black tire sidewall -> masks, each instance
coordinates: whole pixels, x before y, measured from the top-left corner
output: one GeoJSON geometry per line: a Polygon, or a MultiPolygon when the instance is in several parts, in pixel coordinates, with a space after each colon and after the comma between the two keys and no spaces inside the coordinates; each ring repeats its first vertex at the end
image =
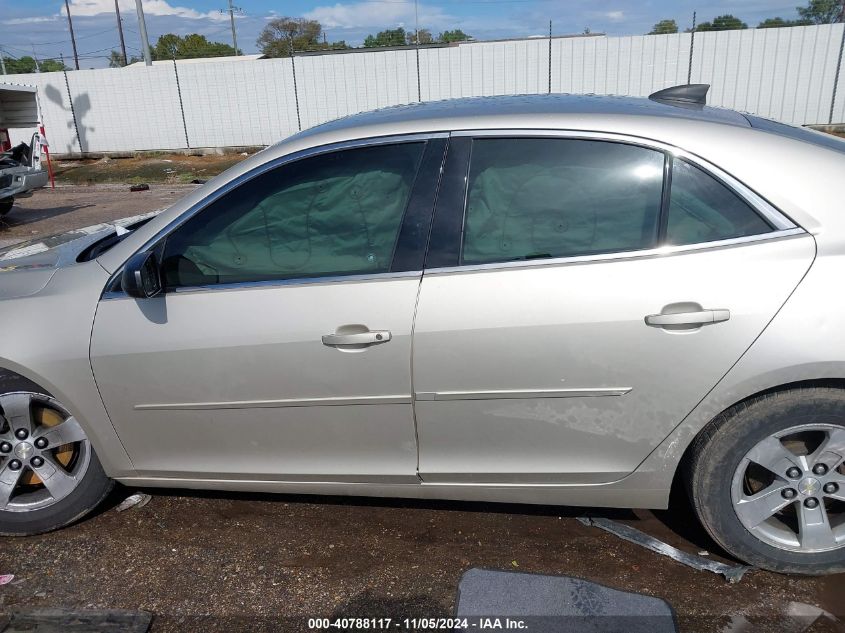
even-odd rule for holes
{"type": "MultiPolygon", "coordinates": [[[[103,501],[113,487],[113,482],[106,474],[93,448],[89,441],[90,459],[86,473],[71,493],[54,504],[42,509],[18,512],[0,511],[0,535],[12,536],[31,535],[51,531],[72,523],[89,512],[103,501]]],[[[0,377],[0,393],[11,393],[17,391],[28,391],[52,397],[48,392],[29,380],[19,376],[1,372],[0,377]]]]}
{"type": "Polygon", "coordinates": [[[845,571],[845,548],[812,554],[787,551],[768,545],[751,534],[741,523],[734,509],[731,493],[732,479],[744,456],[759,442],[774,434],[789,428],[809,424],[833,424],[845,428],[845,392],[837,389],[817,389],[796,390],[766,395],[736,408],[717,421],[718,428],[696,456],[692,476],[693,503],[704,526],[722,547],[736,557],[758,567],[782,572],[804,574],[838,573],[845,571]]]}

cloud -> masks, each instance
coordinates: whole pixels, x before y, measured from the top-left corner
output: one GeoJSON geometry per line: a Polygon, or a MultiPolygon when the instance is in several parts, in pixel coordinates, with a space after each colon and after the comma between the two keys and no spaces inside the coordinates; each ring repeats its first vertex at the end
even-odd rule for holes
{"type": "Polygon", "coordinates": [[[53,15],[49,16],[35,16],[19,18],[14,18],[3,21],[3,24],[11,25],[39,23],[48,22],[52,22],[58,19],[58,15],[53,15]]]}
{"type": "Polygon", "coordinates": [[[624,12],[619,10],[605,12],[604,16],[611,21],[615,22],[619,22],[625,20],[625,16],[624,12]]]}
{"type": "MultiPolygon", "coordinates": [[[[218,11],[200,12],[190,8],[172,5],[166,0],[143,0],[143,8],[146,16],[172,16],[190,19],[201,19],[222,20],[229,18],[218,11]]],[[[114,14],[114,0],[70,0],[70,12],[73,17],[82,16],[94,16],[102,14],[114,14]]],[[[121,10],[134,13],[136,8],[133,0],[119,0],[121,10]]],[[[65,16],[65,11],[63,7],[60,11],[60,15],[65,16]]]]}
{"type": "MultiPolygon", "coordinates": [[[[318,21],[326,28],[353,28],[376,27],[381,28],[403,24],[413,26],[415,22],[415,11],[413,3],[399,2],[365,2],[339,3],[332,6],[319,6],[306,13],[304,17],[318,21]]],[[[421,28],[442,27],[449,25],[455,21],[440,8],[420,4],[418,8],[418,21],[421,28]]]]}

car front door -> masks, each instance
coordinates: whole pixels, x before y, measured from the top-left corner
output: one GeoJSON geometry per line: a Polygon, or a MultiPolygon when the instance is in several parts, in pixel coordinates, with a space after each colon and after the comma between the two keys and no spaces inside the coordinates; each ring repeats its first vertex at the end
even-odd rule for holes
{"type": "Polygon", "coordinates": [[[137,301],[119,292],[108,293],[99,305],[92,334],[91,356],[95,378],[113,423],[140,476],[313,481],[416,481],[417,458],[410,377],[411,333],[425,247],[446,138],[431,137],[366,143],[327,150],[264,171],[217,198],[167,234],[154,246],[161,262],[165,291],[161,296],[137,301]]]}
{"type": "Polygon", "coordinates": [[[813,262],[815,241],[735,181],[715,168],[641,141],[586,134],[578,138],[550,135],[527,138],[500,136],[453,137],[436,211],[415,326],[413,368],[421,479],[433,483],[596,483],[616,480],[633,471],[735,363],[768,324],[813,262]]]}

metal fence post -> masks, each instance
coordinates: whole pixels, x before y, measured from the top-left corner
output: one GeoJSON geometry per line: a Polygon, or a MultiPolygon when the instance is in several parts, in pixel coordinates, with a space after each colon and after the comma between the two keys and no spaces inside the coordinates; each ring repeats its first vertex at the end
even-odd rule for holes
{"type": "Polygon", "coordinates": [[[834,109],[835,107],[836,99],[838,88],[839,77],[841,73],[843,57],[843,52],[845,52],[845,25],[843,25],[843,31],[840,44],[838,60],[836,68],[836,73],[834,79],[829,118],[829,124],[833,124],[834,109]]]}
{"type": "Polygon", "coordinates": [[[296,111],[297,116],[298,130],[302,131],[300,109],[298,97],[298,93],[295,62],[293,43],[291,39],[290,44],[290,56],[292,65],[293,81],[296,111]]]}
{"type": "Polygon", "coordinates": [[[419,41],[417,41],[416,50],[415,49],[416,57],[416,70],[417,80],[418,98],[418,102],[421,102],[421,88],[420,65],[420,60],[419,41]]]}
{"type": "Polygon", "coordinates": [[[80,154],[84,154],[84,149],[82,143],[78,124],[70,88],[68,77],[67,70],[63,71],[69,103],[72,118],[75,132],[80,150],[80,154]]]}
{"type": "Polygon", "coordinates": [[[180,110],[185,138],[186,146],[190,150],[190,145],[183,102],[178,71],[176,59],[174,56],[173,60],[173,64],[180,110]]]}
{"type": "Polygon", "coordinates": [[[694,11],[693,15],[693,19],[691,33],[691,38],[689,58],[688,75],[687,84],[691,83],[691,77],[693,61],[694,49],[694,43],[696,28],[696,12],[694,11]]]}
{"type": "Polygon", "coordinates": [[[552,22],[550,19],[549,24],[548,53],[548,93],[551,94],[552,90],[552,22]]]}

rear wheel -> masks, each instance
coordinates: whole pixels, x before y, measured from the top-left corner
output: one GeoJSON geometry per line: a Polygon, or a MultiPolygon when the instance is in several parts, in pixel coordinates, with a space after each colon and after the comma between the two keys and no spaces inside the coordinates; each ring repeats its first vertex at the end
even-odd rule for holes
{"type": "Polygon", "coordinates": [[[0,395],[0,522],[0,534],[11,535],[35,534],[59,528],[81,517],[99,504],[111,489],[112,483],[105,473],[83,428],[62,404],[48,394],[30,390],[34,385],[24,380],[29,390],[9,391],[0,395]]]}
{"type": "Polygon", "coordinates": [[[10,198],[0,199],[0,216],[7,214],[12,208],[14,203],[14,197],[8,197],[10,198]]]}
{"type": "Polygon", "coordinates": [[[737,406],[718,417],[700,435],[693,446],[689,485],[693,504],[702,523],[714,539],[731,554],[756,566],[774,571],[803,574],[825,574],[845,571],[845,391],[831,388],[807,388],[768,394],[737,406]]]}

